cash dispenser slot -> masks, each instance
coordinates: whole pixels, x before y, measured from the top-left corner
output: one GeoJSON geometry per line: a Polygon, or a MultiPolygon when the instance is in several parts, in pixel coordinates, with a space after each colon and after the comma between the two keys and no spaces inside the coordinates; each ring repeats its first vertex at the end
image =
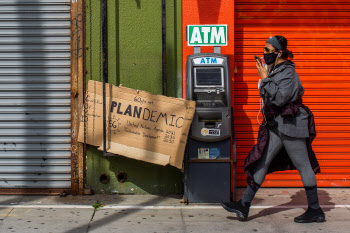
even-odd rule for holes
{"type": "Polygon", "coordinates": [[[222,122],[222,113],[220,112],[197,112],[198,116],[198,121],[201,122],[207,122],[205,123],[210,122],[222,122]]]}

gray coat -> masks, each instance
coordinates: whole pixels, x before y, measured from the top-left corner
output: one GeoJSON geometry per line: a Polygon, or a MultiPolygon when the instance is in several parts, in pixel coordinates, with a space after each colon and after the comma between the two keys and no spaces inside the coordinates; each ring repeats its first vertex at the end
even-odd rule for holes
{"type": "MultiPolygon", "coordinates": [[[[271,105],[284,106],[289,103],[294,101],[300,97],[304,95],[304,89],[298,75],[295,70],[295,64],[290,61],[286,61],[269,74],[268,77],[262,80],[259,91],[260,95],[263,99],[265,106],[271,105]]],[[[290,119],[282,118],[281,115],[276,116],[275,120],[278,124],[278,130],[282,133],[288,136],[292,137],[301,138],[305,138],[309,137],[308,126],[308,114],[303,108],[299,108],[299,112],[295,118],[291,120],[290,119]]]]}

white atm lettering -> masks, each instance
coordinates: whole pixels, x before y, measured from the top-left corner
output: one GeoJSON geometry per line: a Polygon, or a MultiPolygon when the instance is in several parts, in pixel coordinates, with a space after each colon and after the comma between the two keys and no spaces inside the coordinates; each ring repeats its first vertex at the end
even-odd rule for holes
{"type": "Polygon", "coordinates": [[[223,27],[219,27],[219,31],[217,33],[217,28],[213,27],[212,29],[210,43],[220,43],[220,42],[222,43],[226,43],[225,36],[224,28],[223,27]],[[216,41],[214,42],[214,38],[216,41]]]}
{"type": "Polygon", "coordinates": [[[198,27],[194,27],[191,39],[191,41],[190,39],[191,43],[196,43],[194,42],[201,43],[202,43],[202,40],[200,31],[198,27]]]}
{"type": "Polygon", "coordinates": [[[186,40],[187,40],[189,46],[223,46],[227,45],[227,29],[228,31],[227,25],[187,25],[187,36],[186,40]]]}
{"type": "Polygon", "coordinates": [[[211,30],[211,28],[209,27],[202,27],[202,30],[204,39],[204,43],[208,43],[208,40],[209,36],[208,35],[211,30]]]}

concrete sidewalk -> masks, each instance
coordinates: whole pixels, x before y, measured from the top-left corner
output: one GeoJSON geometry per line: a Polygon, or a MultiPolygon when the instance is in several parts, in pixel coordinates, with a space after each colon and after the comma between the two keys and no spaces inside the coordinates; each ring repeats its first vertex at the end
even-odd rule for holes
{"type": "MultiPolygon", "coordinates": [[[[222,232],[350,232],[350,193],[348,188],[330,189],[319,189],[320,204],[325,212],[327,221],[323,223],[300,224],[294,223],[293,218],[303,213],[306,207],[306,199],[304,189],[273,189],[261,188],[252,204],[250,215],[247,222],[241,222],[237,220],[236,215],[226,211],[217,204],[185,205],[181,203],[182,196],[132,195],[103,195],[58,197],[54,196],[0,196],[0,232],[36,233],[43,232],[47,233],[51,232],[68,233],[102,233],[107,232],[130,233],[149,232],[153,233],[172,232],[190,233],[191,232],[210,233],[222,232]],[[98,201],[105,206],[96,211],[92,206],[98,201]]],[[[239,199],[245,189],[238,189],[237,195],[239,199]]]]}

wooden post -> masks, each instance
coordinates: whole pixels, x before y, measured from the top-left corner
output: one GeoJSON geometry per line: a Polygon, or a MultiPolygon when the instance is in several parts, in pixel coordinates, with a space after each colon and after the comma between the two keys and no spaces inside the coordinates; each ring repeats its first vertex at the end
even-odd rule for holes
{"type": "MultiPolygon", "coordinates": [[[[79,126],[81,119],[84,96],[84,61],[84,22],[85,18],[84,13],[84,0],[71,0],[71,195],[82,195],[85,181],[85,153],[84,144],[77,142],[79,126]]],[[[85,130],[84,128],[79,130],[85,130]]]]}

